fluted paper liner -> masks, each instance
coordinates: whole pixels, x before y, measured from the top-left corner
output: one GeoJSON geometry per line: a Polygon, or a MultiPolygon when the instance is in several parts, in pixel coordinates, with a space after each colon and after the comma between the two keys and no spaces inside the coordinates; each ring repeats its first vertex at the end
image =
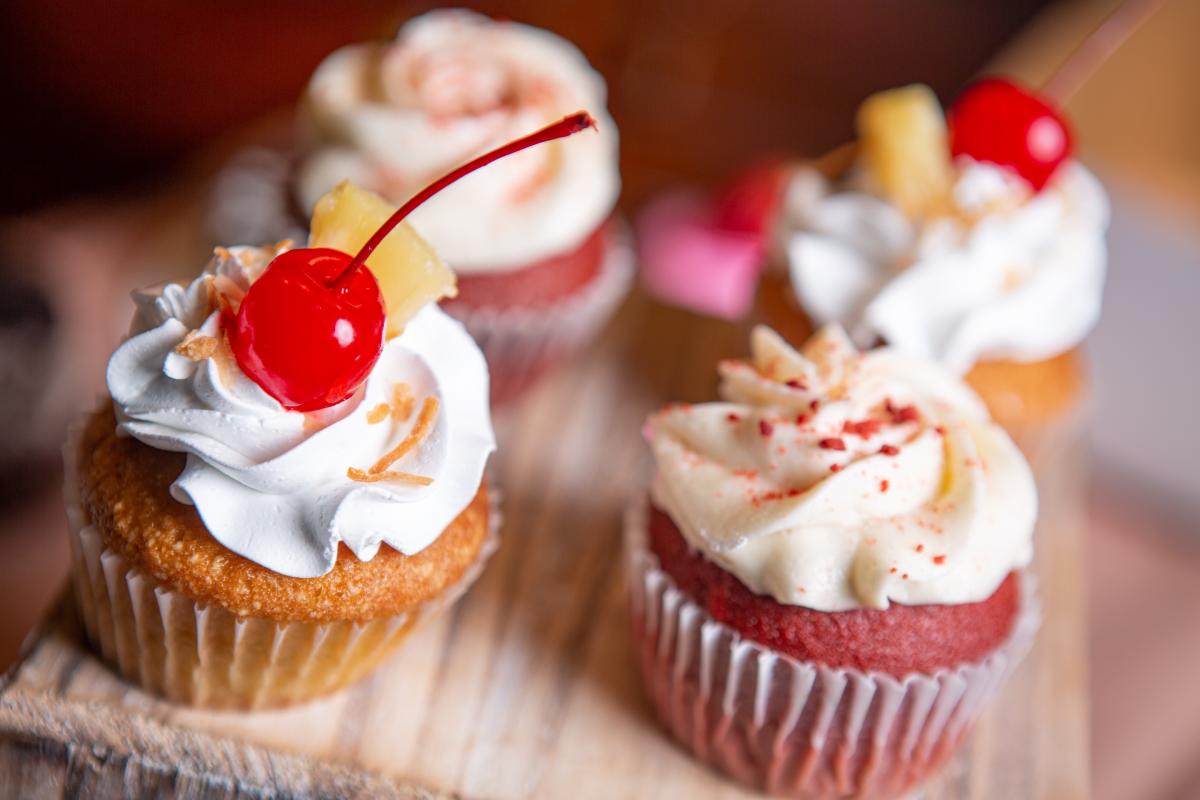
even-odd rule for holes
{"type": "Polygon", "coordinates": [[[1039,622],[1031,575],[1021,573],[1021,608],[1007,641],[983,661],[926,675],[912,674],[900,680],[885,674],[799,661],[741,637],[734,629],[713,619],[677,587],[647,546],[647,503],[633,504],[626,516],[626,554],[635,646],[647,694],[662,724],[694,756],[744,784],[768,793],[796,798],[893,797],[912,789],[953,753],[994,694],[1030,647],[1039,622]]]}
{"type": "Polygon", "coordinates": [[[437,598],[400,614],[366,621],[308,622],[279,622],[265,618],[241,617],[219,606],[201,604],[164,585],[105,544],[100,533],[89,523],[79,502],[76,463],[81,425],[72,430],[65,447],[65,495],[72,555],[72,591],[88,637],[98,653],[132,683],[178,703],[202,707],[251,709],[289,705],[332,692],[361,678],[382,661],[417,624],[452,604],[475,580],[498,543],[500,520],[498,493],[490,490],[489,532],[479,555],[461,579],[437,598]]]}
{"type": "Polygon", "coordinates": [[[612,316],[632,285],[634,273],[634,260],[628,232],[624,225],[618,224],[608,236],[601,267],[590,281],[570,295],[546,307],[475,307],[451,300],[442,304],[447,313],[462,322],[484,353],[491,372],[491,395],[494,403],[501,404],[516,397],[548,369],[562,362],[592,341],[612,316]]]}

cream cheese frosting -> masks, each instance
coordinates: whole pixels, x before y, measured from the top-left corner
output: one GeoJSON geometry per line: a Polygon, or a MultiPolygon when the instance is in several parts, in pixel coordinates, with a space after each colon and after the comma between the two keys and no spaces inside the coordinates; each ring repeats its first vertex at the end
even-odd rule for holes
{"type": "Polygon", "coordinates": [[[409,220],[457,272],[505,271],[574,249],[612,213],[619,190],[616,126],[605,110],[606,86],[577,48],[553,33],[521,24],[494,21],[471,11],[435,11],[406,23],[392,44],[347,46],[328,57],[313,75],[306,94],[303,120],[311,142],[297,172],[297,195],[306,210],[340,181],[348,179],[400,204],[430,181],[472,157],[581,109],[591,112],[598,122],[598,132],[551,143],[510,157],[465,178],[413,213],[409,220]]]}
{"type": "Polygon", "coordinates": [[[221,333],[216,297],[242,294],[279,251],[241,247],[220,250],[198,279],[135,294],[136,311],[129,338],[115,351],[108,364],[107,383],[118,418],[118,431],[160,449],[187,453],[186,467],[169,489],[176,500],[194,505],[208,530],[227,548],[275,572],[298,578],[317,577],[333,568],[341,541],[361,560],[370,560],[384,543],[405,554],[417,553],[432,543],[477,494],[488,457],[495,447],[488,403],[488,372],[481,352],[461,325],[432,305],[421,310],[398,336],[387,342],[365,385],[344,402],[311,415],[287,410],[240,370],[221,333]],[[395,479],[366,483],[350,479],[349,468],[367,469],[404,439],[418,415],[377,417],[371,411],[390,401],[403,383],[419,403],[432,396],[440,407],[430,434],[391,468],[433,480],[427,486],[395,479]]]}
{"type": "Polygon", "coordinates": [[[1030,564],[1037,497],[1030,468],[1008,435],[990,420],[979,398],[946,369],[889,347],[860,354],[840,327],[829,325],[796,352],[771,330],[760,327],[753,332],[751,361],[720,364],[722,402],[670,406],[650,417],[645,431],[657,465],[652,501],[672,517],[690,545],[755,591],[784,603],[825,611],[887,607],[891,601],[907,604],[956,604],[985,600],[1010,572],[1030,564]]]}
{"type": "Polygon", "coordinates": [[[1079,162],[1067,162],[1041,192],[1033,194],[1027,182],[1002,167],[962,157],[956,161],[948,213],[926,219],[912,219],[852,178],[844,185],[833,185],[813,169],[803,168],[794,177],[785,198],[782,226],[792,287],[802,308],[817,325],[835,321],[845,326],[860,347],[881,340],[916,356],[934,359],[963,375],[979,360],[1035,361],[1053,357],[1079,344],[1098,320],[1106,267],[1105,233],[1109,214],[1107,199],[1097,180],[1079,162]]]}

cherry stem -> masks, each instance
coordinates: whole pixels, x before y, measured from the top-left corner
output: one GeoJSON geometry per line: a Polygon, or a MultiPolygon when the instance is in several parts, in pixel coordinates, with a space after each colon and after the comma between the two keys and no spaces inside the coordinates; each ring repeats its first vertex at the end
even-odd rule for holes
{"type": "Polygon", "coordinates": [[[1073,96],[1114,52],[1147,20],[1165,4],[1165,0],[1124,0],[1073,50],[1044,83],[1041,92],[1061,107],[1073,96]]]}
{"type": "Polygon", "coordinates": [[[389,217],[383,224],[362,246],[358,252],[331,284],[331,288],[339,288],[365,260],[393,229],[414,210],[440,191],[468,174],[497,160],[535,145],[569,136],[589,128],[598,129],[594,118],[585,111],[579,111],[539,130],[496,148],[458,167],[435,181],[412,197],[389,217]]]}

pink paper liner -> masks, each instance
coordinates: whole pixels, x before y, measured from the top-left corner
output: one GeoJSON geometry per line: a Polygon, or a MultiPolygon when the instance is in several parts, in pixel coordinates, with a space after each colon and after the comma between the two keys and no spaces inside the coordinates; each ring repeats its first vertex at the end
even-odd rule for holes
{"type": "Polygon", "coordinates": [[[561,363],[590,343],[613,315],[630,288],[634,278],[634,256],[626,226],[618,225],[608,238],[601,266],[594,277],[577,291],[552,305],[534,308],[512,307],[502,308],[469,306],[452,300],[442,303],[446,312],[461,321],[485,354],[491,373],[491,394],[493,403],[499,405],[517,397],[551,367],[561,363]]]}
{"type": "Polygon", "coordinates": [[[1029,649],[1040,621],[1031,574],[1020,573],[1021,608],[1008,640],[983,661],[926,675],[912,674],[900,680],[889,675],[800,661],[750,641],[711,617],[677,587],[647,546],[647,505],[644,500],[631,506],[626,517],[626,555],[634,639],[646,692],[662,724],[693,756],[746,785],[771,794],[796,798],[893,797],[913,789],[954,752],[990,700],[1029,649]]]}
{"type": "Polygon", "coordinates": [[[288,705],[330,693],[365,676],[396,648],[414,627],[450,607],[473,583],[498,545],[501,521],[499,492],[489,487],[489,532],[477,558],[458,581],[434,599],[399,614],[364,621],[282,622],[264,618],[239,616],[219,606],[200,603],[158,581],[107,546],[79,504],[77,457],[83,422],[71,427],[64,449],[64,492],[72,557],[71,590],[86,633],[95,650],[125,678],[149,692],[183,704],[211,708],[255,709],[288,705]]]}

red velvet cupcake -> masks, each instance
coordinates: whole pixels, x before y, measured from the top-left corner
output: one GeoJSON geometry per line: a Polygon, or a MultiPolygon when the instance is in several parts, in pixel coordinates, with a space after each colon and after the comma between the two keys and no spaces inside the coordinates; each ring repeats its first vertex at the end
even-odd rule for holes
{"type": "Polygon", "coordinates": [[[605,83],[573,45],[550,32],[465,11],[436,11],[408,22],[393,42],[346,47],[329,56],[312,77],[301,111],[305,140],[294,174],[294,197],[304,211],[341,180],[349,179],[399,205],[430,180],[483,151],[583,108],[598,120],[598,132],[516,155],[486,172],[468,177],[412,215],[411,222],[459,275],[459,296],[444,307],[466,325],[489,359],[495,399],[513,396],[543,368],[590,340],[615,309],[630,283],[633,262],[613,218],[619,187],[616,126],[605,111],[605,83]]]}
{"type": "Polygon", "coordinates": [[[723,402],[669,407],[651,417],[645,430],[658,466],[649,506],[635,508],[627,527],[633,623],[646,690],[665,727],[697,757],[755,789],[798,798],[897,796],[911,790],[951,755],[1032,640],[1038,623],[1028,566],[1037,501],[1030,469],[1008,435],[990,420],[980,400],[956,378],[939,368],[885,348],[859,355],[839,327],[822,330],[797,353],[767,328],[755,330],[751,361],[721,364],[723,402]]]}

